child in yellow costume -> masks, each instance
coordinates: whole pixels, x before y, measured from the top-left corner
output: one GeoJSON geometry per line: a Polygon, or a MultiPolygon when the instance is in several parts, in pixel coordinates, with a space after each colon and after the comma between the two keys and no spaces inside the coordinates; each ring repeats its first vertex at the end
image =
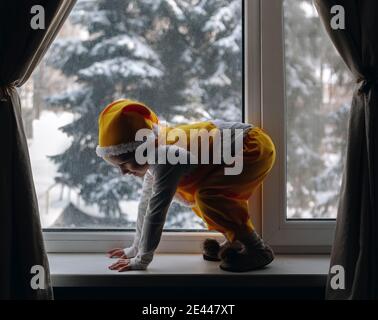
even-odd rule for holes
{"type": "MultiPolygon", "coordinates": [[[[271,170],[275,161],[275,148],[273,142],[263,130],[248,124],[223,122],[219,120],[166,128],[159,131],[159,120],[155,113],[142,103],[129,100],[119,100],[106,107],[99,117],[99,145],[96,153],[110,164],[120,168],[122,174],[131,174],[144,178],[142,197],[138,210],[136,233],[133,244],[130,248],[113,250],[109,252],[110,257],[121,259],[109,268],[117,271],[138,270],[145,270],[152,260],[160,240],[168,209],[171,203],[175,199],[188,205],[206,224],[209,230],[216,230],[225,236],[226,242],[221,245],[212,239],[204,242],[204,259],[214,261],[221,261],[220,267],[224,270],[238,272],[260,269],[272,262],[274,258],[273,252],[256,233],[248,213],[248,200],[271,170]],[[199,137],[190,134],[199,130],[213,131],[214,130],[239,130],[242,134],[242,171],[237,175],[226,175],[224,162],[213,164],[191,163],[192,149],[183,150],[175,144],[176,140],[161,140],[162,135],[166,136],[178,130],[187,134],[188,142],[199,137]],[[176,164],[155,162],[141,164],[136,159],[137,149],[144,143],[135,137],[142,130],[150,130],[153,134],[153,147],[157,150],[156,154],[177,154],[183,151],[189,161],[176,164]]],[[[209,150],[199,150],[203,153],[209,150]]],[[[236,143],[234,138],[230,142],[236,143]]]]}

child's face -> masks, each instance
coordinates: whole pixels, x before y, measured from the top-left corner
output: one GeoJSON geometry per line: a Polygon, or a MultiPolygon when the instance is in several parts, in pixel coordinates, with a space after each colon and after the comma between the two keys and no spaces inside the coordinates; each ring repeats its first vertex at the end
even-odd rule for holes
{"type": "Polygon", "coordinates": [[[149,167],[149,165],[148,164],[144,165],[139,165],[135,160],[135,158],[133,154],[124,154],[126,155],[115,156],[111,156],[105,157],[105,161],[106,161],[112,165],[118,167],[124,176],[125,175],[131,174],[138,177],[144,177],[149,167]]]}

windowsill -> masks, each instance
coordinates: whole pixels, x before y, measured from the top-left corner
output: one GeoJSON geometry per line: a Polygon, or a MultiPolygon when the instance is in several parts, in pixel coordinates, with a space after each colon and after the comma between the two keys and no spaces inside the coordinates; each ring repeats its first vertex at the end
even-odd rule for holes
{"type": "Polygon", "coordinates": [[[201,256],[188,254],[183,255],[173,254],[161,254],[157,255],[147,271],[134,271],[123,273],[119,273],[107,270],[112,261],[102,254],[49,254],[52,282],[54,287],[146,287],[163,286],[167,287],[190,286],[203,286],[210,287],[229,286],[248,287],[252,286],[261,287],[318,287],[325,286],[329,263],[329,255],[278,255],[275,261],[268,267],[262,270],[247,273],[237,274],[225,272],[219,269],[218,263],[203,261],[201,256]]]}

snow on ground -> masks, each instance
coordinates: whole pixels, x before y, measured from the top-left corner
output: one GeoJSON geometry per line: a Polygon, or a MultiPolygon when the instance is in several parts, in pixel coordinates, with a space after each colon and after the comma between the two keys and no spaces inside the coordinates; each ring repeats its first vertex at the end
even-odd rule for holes
{"type": "Polygon", "coordinates": [[[49,227],[59,215],[65,203],[54,199],[55,194],[49,193],[49,189],[54,185],[54,178],[56,174],[56,165],[49,160],[48,156],[59,154],[69,146],[70,142],[69,138],[58,129],[60,127],[73,122],[73,114],[66,112],[57,113],[49,111],[44,111],[41,115],[40,119],[33,121],[33,139],[28,141],[31,161],[35,185],[40,208],[41,223],[44,228],[49,227]],[[52,201],[52,205],[48,204],[47,201],[52,201]]]}
{"type": "Polygon", "coordinates": [[[40,118],[41,119],[33,121],[33,139],[28,141],[31,160],[38,195],[45,192],[54,182],[54,178],[56,171],[55,165],[46,157],[62,153],[70,144],[70,140],[67,135],[63,134],[58,128],[70,123],[73,121],[73,115],[67,112],[58,113],[47,111],[43,111],[40,118]]]}

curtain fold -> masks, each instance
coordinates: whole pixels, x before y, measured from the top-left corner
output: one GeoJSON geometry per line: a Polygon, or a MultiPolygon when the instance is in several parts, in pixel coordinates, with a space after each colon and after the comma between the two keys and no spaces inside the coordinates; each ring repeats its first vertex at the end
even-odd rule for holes
{"type": "Polygon", "coordinates": [[[1,28],[0,37],[0,136],[3,142],[0,151],[0,251],[2,255],[0,266],[0,299],[53,299],[49,271],[49,266],[44,246],[39,216],[38,205],[33,180],[27,143],[22,122],[20,101],[16,87],[25,83],[53,40],[76,1],[72,0],[51,1],[47,0],[19,0],[15,1],[1,1],[0,6],[0,24],[1,28]],[[45,14],[45,30],[33,30],[30,23],[32,18],[31,9],[35,5],[43,6],[45,14]],[[44,281],[36,281],[42,287],[38,289],[32,287],[32,281],[35,274],[44,275],[44,281]],[[37,272],[31,269],[38,266],[37,272]],[[45,270],[42,274],[40,266],[45,270]]]}
{"type": "Polygon", "coordinates": [[[326,29],[336,48],[356,79],[357,86],[352,103],[349,127],[347,155],[341,192],[335,239],[331,257],[331,266],[342,266],[345,271],[345,289],[339,289],[332,285],[332,280],[335,275],[330,273],[328,277],[326,299],[378,299],[378,245],[377,241],[378,225],[377,217],[378,201],[378,94],[378,42],[376,36],[378,28],[378,0],[313,0],[326,29]],[[331,10],[334,5],[342,5],[345,10],[346,28],[342,30],[334,30],[330,24],[332,17],[331,10]]]}

